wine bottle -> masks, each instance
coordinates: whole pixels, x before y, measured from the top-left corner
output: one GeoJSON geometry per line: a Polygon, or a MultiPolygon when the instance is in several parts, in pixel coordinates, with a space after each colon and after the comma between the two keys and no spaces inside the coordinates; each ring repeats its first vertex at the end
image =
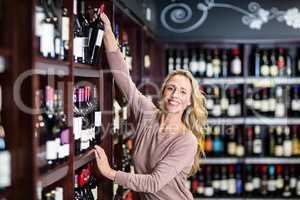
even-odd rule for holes
{"type": "Polygon", "coordinates": [[[283,137],[282,133],[283,131],[281,126],[277,126],[276,131],[276,136],[275,151],[275,156],[279,156],[277,157],[283,156],[284,151],[283,144],[283,137]]]}
{"type": "Polygon", "coordinates": [[[104,5],[102,4],[98,12],[98,16],[95,21],[91,24],[90,25],[90,34],[89,47],[91,48],[90,53],[91,57],[90,58],[90,62],[91,64],[95,64],[99,62],[98,60],[99,56],[99,52],[102,42],[104,31],[104,25],[100,17],[100,14],[104,12],[104,5]]]}
{"type": "Polygon", "coordinates": [[[232,50],[232,54],[233,58],[231,64],[231,75],[236,76],[240,76],[242,72],[242,67],[241,60],[239,56],[240,56],[240,52],[239,48],[233,48],[232,50]]]}
{"type": "Polygon", "coordinates": [[[227,54],[227,50],[225,48],[222,52],[221,65],[222,75],[223,77],[227,77],[228,75],[228,67],[229,67],[227,54]]]}
{"type": "Polygon", "coordinates": [[[199,59],[198,63],[199,69],[198,68],[199,74],[200,77],[204,77],[205,75],[207,65],[204,54],[204,50],[202,49],[200,49],[199,55],[199,59]]]}
{"type": "Polygon", "coordinates": [[[245,188],[245,192],[248,197],[251,197],[253,194],[253,170],[252,165],[247,165],[246,168],[246,173],[245,188]]]}
{"type": "Polygon", "coordinates": [[[168,60],[167,58],[168,62],[168,73],[172,72],[174,69],[174,63],[173,50],[169,49],[171,50],[168,50],[168,60]]]}
{"type": "Polygon", "coordinates": [[[253,154],[258,155],[262,155],[263,153],[263,145],[261,135],[261,130],[260,126],[256,125],[255,127],[254,125],[254,132],[253,147],[253,154]]]}
{"type": "Polygon", "coordinates": [[[213,68],[212,59],[211,50],[209,49],[207,50],[206,61],[206,77],[210,77],[209,78],[213,77],[213,68]]]}
{"type": "Polygon", "coordinates": [[[237,186],[236,188],[237,184],[236,181],[235,172],[234,165],[229,165],[228,176],[228,188],[227,193],[230,195],[236,195],[237,191],[237,186]]]}
{"type": "Polygon", "coordinates": [[[261,182],[260,193],[261,195],[266,196],[268,193],[268,167],[267,165],[263,165],[262,168],[261,182]]]}
{"type": "Polygon", "coordinates": [[[261,62],[260,71],[261,76],[269,76],[270,72],[269,62],[268,58],[268,54],[267,50],[264,50],[262,56],[261,62]]]}
{"type": "Polygon", "coordinates": [[[197,77],[198,73],[197,75],[198,69],[198,64],[196,54],[196,50],[194,49],[192,49],[192,55],[189,65],[189,69],[194,76],[195,77],[197,77]]]}
{"type": "Polygon", "coordinates": [[[276,61],[275,49],[274,48],[271,52],[270,59],[270,76],[274,77],[278,76],[278,67],[276,61]]]}
{"type": "MultiPolygon", "coordinates": [[[[3,138],[1,135],[0,140],[0,164],[1,162],[0,169],[0,191],[3,190],[11,185],[11,156],[10,151],[8,151],[4,135],[3,138]]],[[[1,112],[1,108],[0,110],[1,112]]]]}
{"type": "Polygon", "coordinates": [[[221,73],[221,61],[219,57],[219,53],[218,49],[214,49],[213,52],[212,66],[213,70],[213,77],[216,78],[220,77],[221,73]]]}
{"type": "Polygon", "coordinates": [[[256,49],[255,51],[255,55],[254,66],[255,64],[254,69],[254,75],[255,77],[259,77],[260,75],[260,53],[259,49],[256,49]]]}
{"type": "Polygon", "coordinates": [[[284,50],[283,48],[279,48],[278,51],[278,56],[277,63],[279,74],[279,76],[283,76],[286,75],[286,65],[284,57],[284,50]]]}

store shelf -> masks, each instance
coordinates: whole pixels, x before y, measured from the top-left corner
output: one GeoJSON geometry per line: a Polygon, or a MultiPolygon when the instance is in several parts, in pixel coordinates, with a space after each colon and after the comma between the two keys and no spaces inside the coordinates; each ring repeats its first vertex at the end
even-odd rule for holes
{"type": "Polygon", "coordinates": [[[87,69],[75,67],[74,70],[74,76],[81,77],[99,78],[100,76],[100,70],[92,69],[87,68],[87,69]]]}
{"type": "Polygon", "coordinates": [[[297,200],[298,198],[271,198],[261,197],[263,198],[253,198],[247,197],[249,198],[243,197],[233,197],[225,198],[219,197],[221,198],[215,197],[201,197],[199,198],[194,198],[194,200],[263,200],[261,199],[266,200],[281,200],[286,199],[293,200],[297,200]]]}
{"type": "Polygon", "coordinates": [[[246,84],[254,84],[258,86],[269,86],[283,84],[300,84],[300,77],[246,77],[248,78],[240,77],[229,77],[227,78],[196,78],[199,83],[199,84],[210,85],[218,84],[227,85],[246,84]]]}
{"type": "Polygon", "coordinates": [[[207,85],[220,84],[225,85],[229,84],[227,85],[239,84],[243,84],[245,81],[246,80],[242,77],[230,77],[228,78],[197,78],[197,79],[200,85],[201,84],[207,85]]]}
{"type": "Polygon", "coordinates": [[[245,118],[245,124],[250,125],[254,124],[257,125],[287,125],[300,124],[300,118],[277,118],[259,117],[247,117],[249,118],[245,118]]]}
{"type": "Polygon", "coordinates": [[[244,162],[246,163],[244,164],[300,164],[300,158],[286,158],[278,157],[280,158],[274,157],[268,157],[258,158],[252,157],[254,158],[245,158],[244,162]]]}
{"type": "Polygon", "coordinates": [[[76,156],[74,166],[74,170],[76,170],[81,167],[93,160],[95,159],[94,150],[92,149],[88,151],[87,152],[80,155],[76,156]]]}
{"type": "Polygon", "coordinates": [[[55,168],[50,170],[46,173],[42,175],[41,175],[40,179],[42,186],[42,187],[46,187],[60,180],[66,176],[68,172],[69,168],[68,163],[64,163],[63,165],[60,165],[56,167],[55,168]]]}
{"type": "Polygon", "coordinates": [[[249,84],[254,84],[259,86],[260,85],[270,85],[287,84],[300,84],[300,77],[266,77],[249,77],[246,79],[246,83],[249,84]]]}
{"type": "Polygon", "coordinates": [[[230,158],[226,157],[220,157],[216,158],[204,158],[200,159],[200,165],[203,164],[233,164],[242,163],[244,159],[242,158],[232,157],[234,158],[228,157],[230,158]]]}
{"type": "Polygon", "coordinates": [[[208,124],[213,125],[236,125],[243,124],[245,122],[245,118],[239,117],[237,118],[208,118],[208,124]]]}
{"type": "Polygon", "coordinates": [[[36,61],[34,71],[36,74],[45,75],[52,75],[65,76],[69,75],[70,71],[68,66],[69,64],[69,63],[64,61],[52,60],[44,58],[37,58],[36,61]]]}

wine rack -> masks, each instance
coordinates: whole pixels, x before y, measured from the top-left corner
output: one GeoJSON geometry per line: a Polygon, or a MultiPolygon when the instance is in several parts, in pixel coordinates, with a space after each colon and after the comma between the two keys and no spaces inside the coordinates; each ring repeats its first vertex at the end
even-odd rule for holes
{"type": "MultiPolygon", "coordinates": [[[[91,62],[79,62],[72,56],[79,51],[74,41],[80,34],[74,34],[76,19],[74,12],[84,1],[86,18],[88,13],[100,7],[101,3],[105,5],[105,12],[111,20],[113,28],[118,24],[122,32],[127,31],[127,38],[120,35],[121,42],[129,44],[131,55],[127,54],[125,56],[132,57],[132,66],[131,75],[135,83],[139,84],[143,74],[141,66],[144,62],[144,52],[140,50],[146,42],[145,37],[153,37],[153,33],[145,27],[144,23],[118,1],[66,0],[58,2],[54,5],[44,5],[52,2],[33,0],[25,6],[15,2],[0,1],[0,26],[8,29],[0,34],[0,81],[3,103],[1,114],[1,125],[3,124],[6,132],[5,141],[11,157],[11,162],[9,168],[11,172],[11,182],[9,186],[0,189],[0,199],[23,199],[22,194],[27,194],[27,198],[34,200],[57,197],[65,199],[73,199],[75,194],[75,174],[79,175],[82,171],[88,167],[90,171],[96,178],[91,181],[99,187],[92,192],[99,199],[113,199],[113,186],[111,182],[100,175],[95,164],[95,157],[92,146],[77,155],[75,151],[75,142],[73,118],[76,114],[73,109],[74,88],[87,84],[92,87],[96,87],[97,101],[101,114],[101,141],[96,142],[105,149],[112,167],[114,159],[121,162],[124,157],[122,152],[118,152],[118,157],[114,158],[114,151],[122,151],[122,149],[113,149],[113,139],[111,134],[113,117],[110,112],[113,107],[112,100],[118,92],[114,90],[112,74],[108,73],[109,69],[103,44],[97,47],[98,60],[91,62]],[[62,95],[63,112],[65,115],[66,125],[65,129],[68,133],[66,139],[69,148],[64,148],[69,155],[62,161],[58,159],[59,152],[55,153],[54,166],[49,166],[41,171],[40,166],[41,156],[48,163],[47,147],[40,147],[39,142],[41,137],[40,128],[43,124],[39,117],[39,113],[29,114],[14,104],[13,89],[14,82],[23,74],[23,80],[20,97],[26,106],[38,109],[42,97],[47,95],[47,88],[52,88],[53,96],[50,100],[56,106],[56,90],[61,89],[62,95]],[[22,13],[22,20],[10,15],[11,13],[22,13]],[[23,40],[32,42],[17,42],[23,40]],[[47,42],[52,44],[47,47],[47,42]],[[25,133],[19,135],[20,131],[25,133]]],[[[124,190],[123,199],[132,196],[132,191],[124,190]]],[[[125,140],[119,140],[121,146],[125,144],[125,140]]],[[[95,93],[91,92],[87,97],[91,97],[95,93]]],[[[49,100],[41,104],[49,104],[49,100]]],[[[91,105],[89,101],[86,105],[91,105]]]]}
{"type": "MultiPolygon", "coordinates": [[[[284,113],[258,112],[247,112],[252,109],[246,105],[247,101],[249,88],[257,87],[261,95],[268,95],[268,98],[274,98],[269,96],[271,93],[267,90],[262,88],[275,88],[278,86],[290,92],[290,86],[299,85],[300,79],[297,69],[299,65],[298,63],[299,57],[298,50],[299,44],[287,44],[283,42],[277,41],[273,44],[239,44],[229,43],[227,45],[225,40],[222,44],[212,44],[208,43],[194,44],[170,44],[166,45],[166,68],[168,74],[168,69],[184,68],[185,64],[187,69],[194,73],[200,85],[200,89],[206,92],[208,102],[213,101],[220,104],[221,96],[217,90],[217,93],[211,92],[215,89],[207,90],[207,87],[216,88],[214,87],[224,88],[239,87],[243,97],[239,100],[242,104],[242,112],[240,116],[233,117],[223,116],[218,112],[211,112],[208,122],[210,127],[220,126],[222,129],[231,126],[242,126],[242,130],[236,134],[243,134],[243,145],[246,150],[245,154],[238,156],[231,156],[217,155],[210,153],[213,148],[219,148],[219,143],[210,140],[215,136],[214,132],[206,135],[206,147],[208,151],[207,155],[200,160],[200,164],[204,169],[207,166],[241,166],[243,170],[241,173],[244,182],[246,174],[246,167],[252,165],[299,165],[300,161],[298,156],[271,156],[264,154],[257,156],[248,154],[247,151],[248,140],[247,135],[247,127],[253,127],[257,126],[262,127],[287,127],[299,126],[300,120],[296,117],[296,113],[290,114],[291,104],[291,95],[284,96],[285,100],[284,113]],[[213,62],[210,53],[217,50],[222,53],[223,49],[236,48],[241,48],[242,55],[239,57],[242,64],[242,72],[239,77],[230,76],[224,77],[221,73],[216,77],[209,73],[210,78],[206,76],[200,77],[194,65],[200,68],[203,55],[195,56],[195,48],[200,52],[207,51],[208,60],[202,60],[213,62]],[[256,61],[266,56],[258,55],[256,49],[260,49],[265,54],[264,48],[272,53],[274,66],[280,65],[280,62],[285,62],[285,66],[289,67],[289,75],[285,74],[273,76],[269,75],[262,75],[260,67],[266,61],[256,61]],[[189,52],[184,54],[170,58],[170,52],[189,52]],[[256,74],[254,74],[254,65],[256,69],[256,74]],[[219,101],[214,99],[219,96],[219,101]],[[273,53],[278,51],[275,56],[273,53]],[[194,67],[193,69],[188,67],[194,67]]],[[[208,194],[201,197],[212,199],[227,199],[220,195],[212,195],[208,194]]],[[[236,199],[248,199],[247,195],[242,193],[231,198],[236,199]]],[[[261,144],[265,149],[269,144],[271,139],[264,139],[261,144]]],[[[221,137],[222,145],[226,145],[226,133],[221,133],[221,137]]],[[[219,65],[222,71],[223,57],[219,57],[219,65]]],[[[226,66],[230,68],[231,60],[227,60],[226,66]]],[[[225,150],[233,146],[224,146],[225,150]]],[[[276,144],[280,143],[281,139],[277,139],[276,144]]],[[[288,135],[289,141],[291,141],[291,135],[288,135]]],[[[193,184],[193,177],[190,183],[193,184]]],[[[270,59],[270,54],[266,58],[270,59]]],[[[263,133],[265,138],[267,133],[263,133]]],[[[284,198],[294,198],[291,196],[284,198]]],[[[215,109],[216,105],[211,106],[215,109]]],[[[253,98],[254,92],[250,98],[253,98]]],[[[283,134],[282,142],[285,136],[283,134]]],[[[264,198],[268,198],[267,194],[264,198]]],[[[299,138],[299,133],[296,137],[299,138]]]]}

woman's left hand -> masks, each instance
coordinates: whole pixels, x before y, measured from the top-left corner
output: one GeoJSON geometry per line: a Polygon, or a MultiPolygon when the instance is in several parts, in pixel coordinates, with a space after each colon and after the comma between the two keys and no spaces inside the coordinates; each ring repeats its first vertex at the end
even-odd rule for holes
{"type": "Polygon", "coordinates": [[[116,172],[115,170],[111,169],[110,165],[109,164],[108,159],[104,150],[104,149],[97,145],[95,145],[95,155],[97,163],[98,168],[101,174],[106,177],[112,180],[114,180],[116,172]]]}

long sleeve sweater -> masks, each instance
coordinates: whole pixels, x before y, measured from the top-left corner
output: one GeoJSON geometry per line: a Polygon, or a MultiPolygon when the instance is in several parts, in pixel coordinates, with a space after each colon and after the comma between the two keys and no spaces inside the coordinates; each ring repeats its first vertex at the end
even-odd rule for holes
{"type": "Polygon", "coordinates": [[[171,134],[167,135],[159,132],[159,123],[158,108],[137,89],[130,77],[128,69],[122,56],[119,50],[112,52],[107,52],[108,61],[115,80],[125,96],[132,111],[137,123],[134,135],[133,158],[133,162],[135,170],[135,174],[117,171],[115,179],[115,183],[129,189],[138,192],[141,199],[152,200],[156,199],[163,200],[189,200],[193,199],[192,195],[186,185],[187,176],[192,166],[197,149],[197,139],[190,131],[180,134],[171,134]]]}

